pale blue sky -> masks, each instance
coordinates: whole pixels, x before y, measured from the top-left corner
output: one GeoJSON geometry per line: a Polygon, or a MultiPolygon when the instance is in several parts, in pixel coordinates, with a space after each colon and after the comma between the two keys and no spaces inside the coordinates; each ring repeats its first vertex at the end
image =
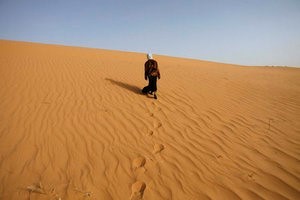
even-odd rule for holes
{"type": "Polygon", "coordinates": [[[179,57],[183,57],[222,62],[249,65],[277,65],[300,66],[300,0],[155,0],[149,1],[141,0],[35,0],[0,0],[0,39],[16,40],[89,47],[139,52],[148,52],[179,57]]]}

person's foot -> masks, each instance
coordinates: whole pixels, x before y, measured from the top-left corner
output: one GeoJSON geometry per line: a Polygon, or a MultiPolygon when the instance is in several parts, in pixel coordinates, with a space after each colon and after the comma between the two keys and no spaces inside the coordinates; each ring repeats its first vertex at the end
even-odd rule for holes
{"type": "Polygon", "coordinates": [[[154,95],[154,99],[157,99],[157,97],[155,93],[154,95]]]}
{"type": "Polygon", "coordinates": [[[150,91],[147,93],[152,95],[153,93],[154,92],[150,91]]]}

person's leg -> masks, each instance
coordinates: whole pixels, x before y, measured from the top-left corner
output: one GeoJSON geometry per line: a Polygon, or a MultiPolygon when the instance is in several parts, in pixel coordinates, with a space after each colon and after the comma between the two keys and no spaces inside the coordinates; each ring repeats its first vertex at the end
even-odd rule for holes
{"type": "Polygon", "coordinates": [[[155,76],[151,76],[147,77],[149,78],[149,91],[148,93],[152,95],[154,92],[154,98],[157,99],[156,90],[157,92],[157,77],[155,76]]]}
{"type": "Polygon", "coordinates": [[[151,76],[149,76],[149,91],[154,92],[156,91],[156,81],[155,77],[151,76]]]}
{"type": "Polygon", "coordinates": [[[151,90],[154,94],[154,98],[157,99],[156,90],[157,92],[157,77],[156,76],[152,76],[151,79],[151,90]]]}
{"type": "Polygon", "coordinates": [[[150,76],[147,76],[148,81],[148,85],[146,87],[145,94],[150,94],[151,92],[151,85],[150,76]]]}

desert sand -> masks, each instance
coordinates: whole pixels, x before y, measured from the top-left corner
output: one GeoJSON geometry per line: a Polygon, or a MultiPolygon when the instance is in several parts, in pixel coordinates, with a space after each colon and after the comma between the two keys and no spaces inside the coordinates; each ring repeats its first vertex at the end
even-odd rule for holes
{"type": "Polygon", "coordinates": [[[160,67],[161,78],[158,82],[158,99],[141,94],[141,89],[148,83],[144,79],[143,73],[146,54],[127,52],[0,40],[0,200],[62,200],[66,199],[121,200],[147,200],[256,199],[300,199],[300,69],[285,67],[251,67],[188,59],[154,55],[160,67]]]}

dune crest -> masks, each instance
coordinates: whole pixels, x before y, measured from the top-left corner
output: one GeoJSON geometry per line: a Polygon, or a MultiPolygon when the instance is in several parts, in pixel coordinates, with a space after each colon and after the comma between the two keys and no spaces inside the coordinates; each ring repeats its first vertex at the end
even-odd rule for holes
{"type": "Polygon", "coordinates": [[[295,68],[249,67],[195,60],[154,55],[159,64],[162,78],[158,81],[158,101],[149,96],[142,95],[140,89],[148,83],[143,79],[143,66],[146,58],[145,54],[84,48],[0,40],[0,199],[38,199],[109,199],[147,200],[170,199],[299,199],[300,195],[300,69],[295,68]]]}

